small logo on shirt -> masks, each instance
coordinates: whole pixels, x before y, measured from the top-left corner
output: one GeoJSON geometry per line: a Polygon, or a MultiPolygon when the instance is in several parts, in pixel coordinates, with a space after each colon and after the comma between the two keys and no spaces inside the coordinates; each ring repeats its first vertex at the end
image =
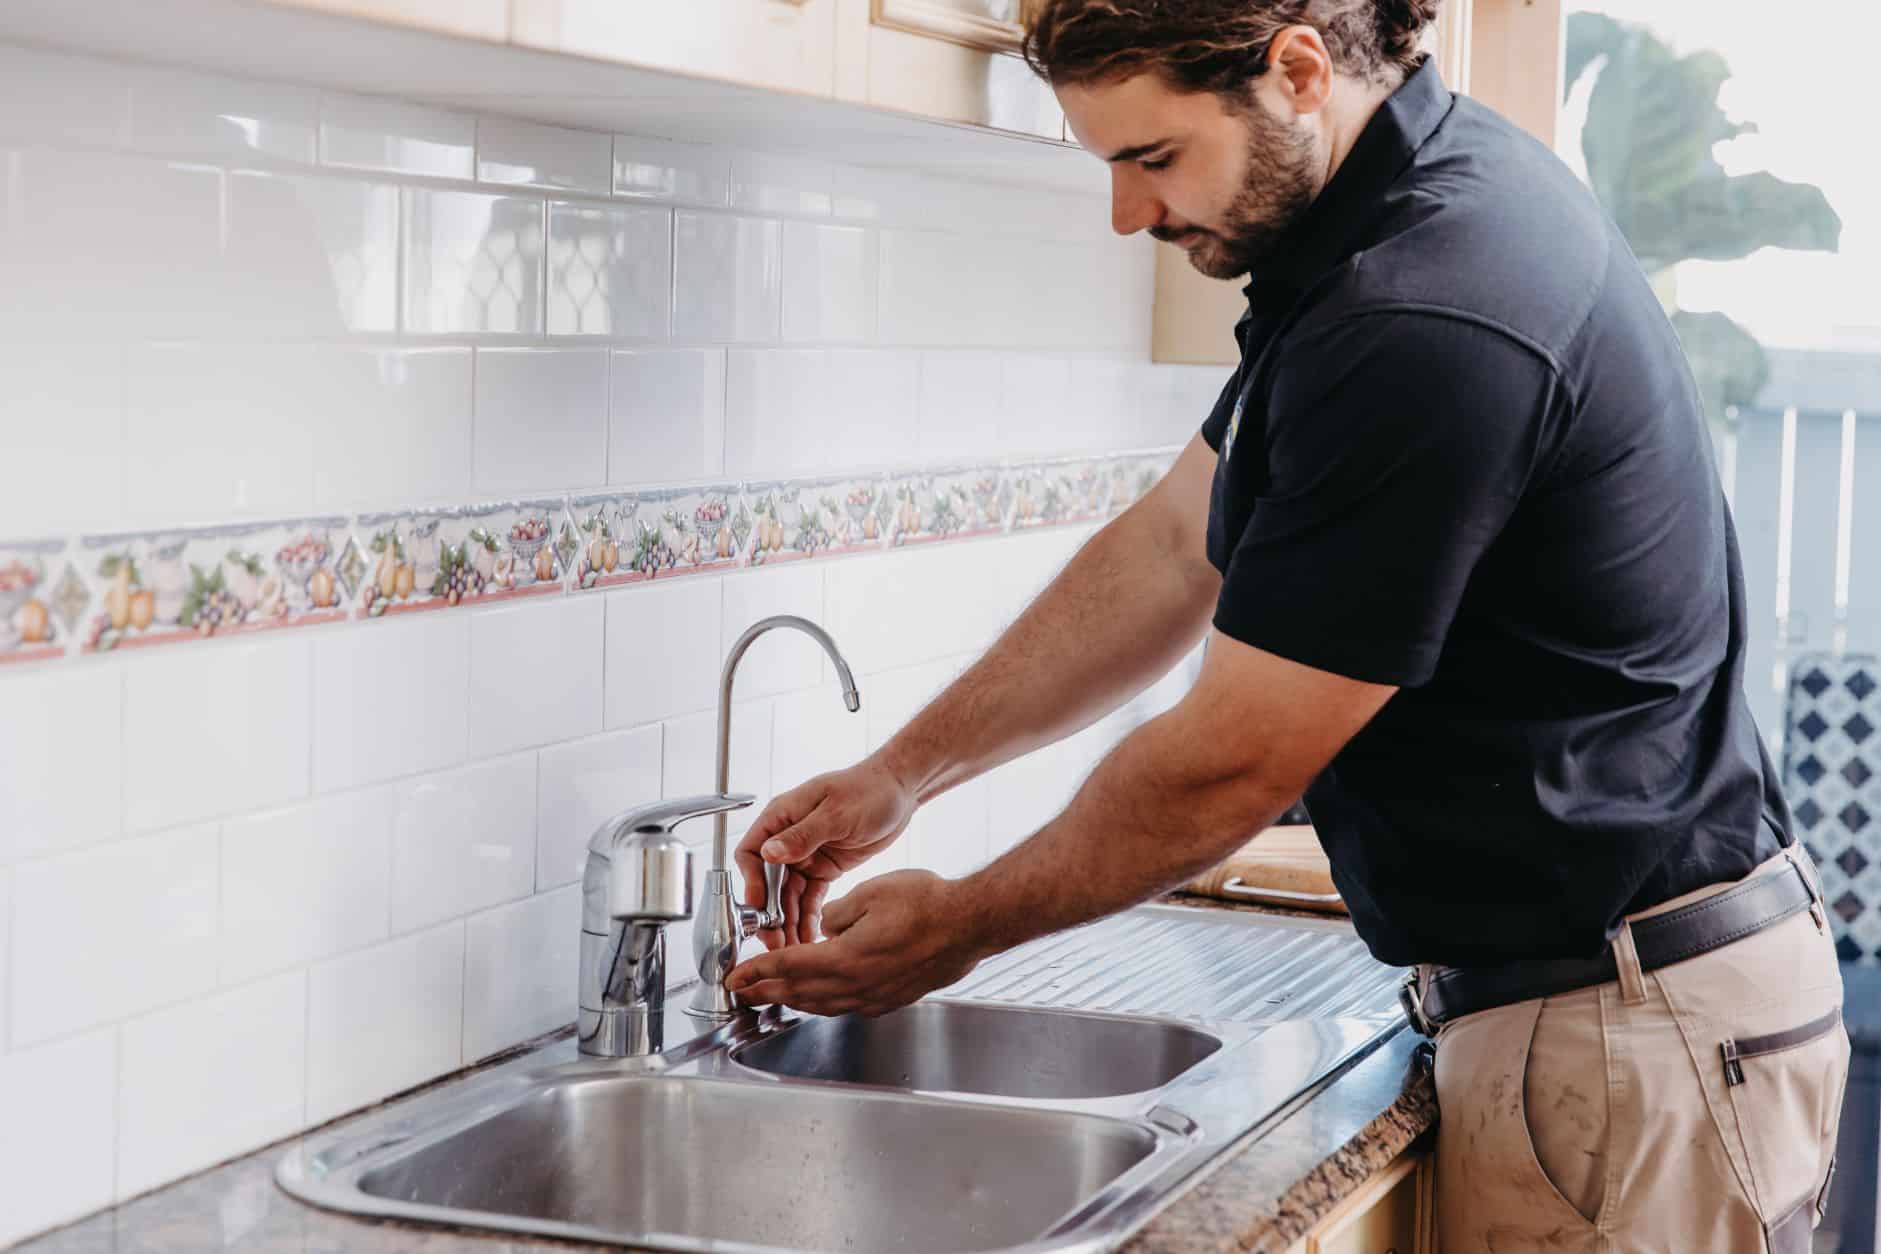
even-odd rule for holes
{"type": "Polygon", "coordinates": [[[1237,398],[1222,446],[1221,456],[1225,462],[1231,455],[1247,397],[1245,389],[1237,398]]]}

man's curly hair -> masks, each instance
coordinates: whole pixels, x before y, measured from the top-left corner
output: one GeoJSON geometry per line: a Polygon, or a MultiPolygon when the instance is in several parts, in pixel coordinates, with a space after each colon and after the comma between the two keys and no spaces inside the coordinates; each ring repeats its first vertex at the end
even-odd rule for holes
{"type": "Polygon", "coordinates": [[[1275,34],[1291,25],[1309,25],[1319,31],[1339,71],[1370,81],[1396,83],[1420,64],[1422,36],[1436,17],[1441,0],[1033,0],[1028,6],[1023,56],[1036,72],[1053,84],[1111,81],[1154,71],[1178,91],[1210,91],[1233,98],[1244,94],[1248,82],[1267,70],[1267,50],[1275,34]]]}

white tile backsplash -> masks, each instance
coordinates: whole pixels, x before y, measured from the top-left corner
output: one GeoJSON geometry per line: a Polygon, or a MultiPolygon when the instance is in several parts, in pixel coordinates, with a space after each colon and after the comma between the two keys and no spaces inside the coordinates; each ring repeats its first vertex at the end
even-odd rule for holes
{"type": "Polygon", "coordinates": [[[611,137],[605,133],[564,128],[505,118],[485,117],[476,122],[477,176],[483,182],[513,184],[605,195],[609,192],[612,174],[611,137]]]}
{"type": "Polygon", "coordinates": [[[714,477],[724,472],[726,353],[721,349],[652,349],[614,353],[611,364],[608,481],[613,484],[655,483],[714,477]]]}
{"type": "Polygon", "coordinates": [[[231,78],[165,68],[138,67],[129,74],[132,143],[156,156],[192,156],[238,162],[260,158],[304,164],[314,162],[320,95],[313,89],[289,84],[231,78]]]}
{"type": "Polygon", "coordinates": [[[17,864],[14,873],[12,1044],[18,1048],[212,990],[215,984],[218,885],[217,828],[213,824],[129,839],[92,849],[17,864]]]}
{"type": "Polygon", "coordinates": [[[780,324],[781,230],[778,221],[679,210],[675,216],[673,335],[683,339],[750,342],[776,340],[780,324]]]}
{"type": "Polygon", "coordinates": [[[323,336],[345,333],[392,332],[397,326],[399,196],[395,186],[338,177],[239,171],[229,177],[227,244],[231,312],[241,319],[240,333],[323,336]]]}
{"type": "Polygon", "coordinates": [[[0,1244],[6,1244],[79,1217],[112,1201],[116,1145],[115,1078],[117,1065],[117,1033],[100,1031],[0,1057],[0,1109],[6,1112],[9,1134],[0,1138],[0,1177],[6,1181],[0,1200],[0,1244]]]}
{"type": "Polygon", "coordinates": [[[261,1146],[300,1129],[305,1116],[307,973],[299,970],[130,1021],[120,1035],[116,1197],[122,1201],[198,1167],[261,1146]]]}
{"type": "Polygon", "coordinates": [[[694,204],[721,206],[728,202],[730,182],[730,157],[725,150],[705,145],[638,136],[616,135],[613,142],[614,191],[616,195],[671,200],[694,204]]]}
{"type": "Polygon", "coordinates": [[[630,808],[652,803],[662,798],[662,729],[656,724],[546,747],[539,757],[536,890],[540,892],[580,880],[586,858],[588,842],[602,823],[630,808]]]}
{"type": "Polygon", "coordinates": [[[126,831],[143,831],[279,804],[308,794],[312,642],[292,639],[257,643],[227,643],[215,650],[186,650],[131,660],[125,665],[123,724],[125,744],[123,799],[126,831]]]}
{"type": "Polygon", "coordinates": [[[543,327],[543,202],[533,198],[406,187],[401,204],[403,251],[403,329],[415,334],[540,334],[543,327]]]}
{"type": "Polygon", "coordinates": [[[113,668],[83,668],[0,678],[0,864],[14,857],[65,851],[116,837],[122,826],[122,674],[113,668]]]}
{"type": "Polygon", "coordinates": [[[603,687],[596,661],[602,652],[604,605],[598,598],[568,598],[479,613],[472,618],[469,747],[474,759],[591,735],[601,729],[603,687]]]}
{"type": "MultiPolygon", "coordinates": [[[[578,961],[582,902],[580,885],[571,885],[469,917],[466,923],[463,1054],[466,1064],[574,1022],[576,1014],[578,961]]],[[[681,929],[669,929],[668,945],[685,940],[681,929]]]]}
{"type": "Polygon", "coordinates": [[[433,929],[313,966],[309,973],[307,1029],[307,1122],[314,1125],[457,1068],[462,1062],[465,924],[459,919],[433,929]]]}
{"type": "Polygon", "coordinates": [[[606,723],[610,729],[636,725],[714,706],[721,659],[722,579],[696,576],[612,594],[607,598],[605,679],[606,723]]]}
{"type": "Polygon", "coordinates": [[[230,985],[372,944],[388,936],[393,795],[387,788],[346,793],[225,822],[220,844],[221,924],[218,942],[220,983],[230,985]]]}
{"type": "Polygon", "coordinates": [[[861,228],[791,220],[782,226],[782,337],[787,341],[867,341],[874,336],[876,291],[873,236],[861,228]]]}
{"type": "Polygon", "coordinates": [[[525,896],[532,891],[535,871],[536,769],[534,755],[520,755],[400,783],[392,788],[392,929],[395,934],[412,931],[484,907],[525,896]]]}
{"type": "Polygon", "coordinates": [[[386,98],[327,93],[320,100],[319,155],[323,164],[405,174],[467,179],[473,176],[477,125],[473,116],[456,114],[386,98]]]}
{"type": "Polygon", "coordinates": [[[606,477],[608,422],[608,353],[595,349],[479,349],[476,362],[474,489],[485,494],[518,494],[602,483],[606,477]]]}
{"type": "Polygon", "coordinates": [[[672,277],[671,251],[672,217],[669,210],[637,206],[605,206],[553,201],[548,205],[547,298],[547,332],[552,335],[585,335],[624,339],[663,338],[668,330],[672,277]]]}
{"type": "MultiPolygon", "coordinates": [[[[0,444],[0,540],[357,513],[668,483],[771,479],[1171,443],[1193,433],[1226,372],[1146,365],[1151,247],[1107,238],[1102,203],[825,161],[825,153],[758,152],[562,129],[276,83],[0,47],[0,444]]],[[[849,715],[815,645],[779,632],[758,643],[742,671],[733,719],[732,784],[760,797],[856,759],[1000,627],[1089,532],[1076,529],[752,570],[29,665],[0,679],[0,1110],[36,1118],[16,1084],[61,1086],[61,1140],[24,1167],[0,1155],[0,1178],[25,1182],[31,1205],[0,1202],[0,1242],[401,1089],[567,1020],[573,998],[575,880],[593,827],[628,806],[713,787],[718,669],[728,643],[757,616],[797,612],[827,625],[862,677],[864,715],[849,715]]],[[[905,838],[842,886],[912,863],[957,875],[1010,842],[1151,700],[1050,756],[949,793],[919,813],[905,838]]],[[[712,824],[685,826],[704,870],[712,824]]],[[[678,929],[673,977],[689,974],[678,929]]],[[[728,820],[740,836],[762,805],[728,820]]],[[[95,549],[71,557],[93,579],[95,549]]]]}
{"type": "Polygon", "coordinates": [[[464,615],[431,614],[401,622],[379,622],[362,629],[323,633],[314,644],[313,775],[316,792],[330,792],[452,765],[465,759],[468,744],[469,622],[464,615]]]}

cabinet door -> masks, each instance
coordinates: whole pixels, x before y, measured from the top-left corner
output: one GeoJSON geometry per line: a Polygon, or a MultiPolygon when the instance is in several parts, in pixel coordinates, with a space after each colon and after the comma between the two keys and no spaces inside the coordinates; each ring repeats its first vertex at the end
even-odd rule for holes
{"type": "Polygon", "coordinates": [[[518,45],[824,97],[834,95],[836,0],[572,0],[513,0],[512,39],[518,45]]]}
{"type": "Polygon", "coordinates": [[[1427,1247],[1422,1237],[1426,1225],[1425,1182],[1429,1159],[1421,1156],[1404,1158],[1344,1203],[1308,1240],[1308,1254],[1424,1254],[1427,1247]]]}
{"type": "Polygon", "coordinates": [[[1036,77],[1016,52],[1023,34],[1016,17],[1017,0],[840,0],[838,97],[944,120],[974,124],[1062,141],[1065,133],[1063,115],[1049,87],[1036,77]]]}

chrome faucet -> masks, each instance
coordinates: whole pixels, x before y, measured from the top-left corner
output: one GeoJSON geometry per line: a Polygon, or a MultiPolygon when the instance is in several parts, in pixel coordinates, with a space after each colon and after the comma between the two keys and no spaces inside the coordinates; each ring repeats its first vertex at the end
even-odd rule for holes
{"type": "MultiPolygon", "coordinates": [[[[722,810],[715,817],[712,865],[706,875],[703,889],[705,901],[694,922],[694,953],[700,982],[686,1013],[709,1019],[728,1019],[745,1007],[725,986],[725,978],[737,963],[740,943],[759,930],[783,927],[784,918],[781,890],[784,866],[765,863],[766,907],[762,912],[732,901],[727,865],[727,824],[722,810]]],[[[716,786],[721,795],[728,789],[730,721],[732,688],[737,665],[755,639],[773,628],[790,627],[807,633],[825,650],[839,674],[846,708],[853,713],[860,710],[860,697],[851,670],[829,634],[813,623],[792,614],[763,618],[745,631],[733,645],[722,668],[718,707],[716,786]]]]}
{"type": "Polygon", "coordinates": [[[631,809],[604,822],[591,837],[583,878],[583,909],[579,972],[578,1025],[579,1052],[590,1055],[617,1057],[660,1053],[665,997],[665,926],[693,916],[692,850],[671,831],[680,821],[749,806],[756,799],[748,794],[721,793],[677,799],[631,809]]]}

